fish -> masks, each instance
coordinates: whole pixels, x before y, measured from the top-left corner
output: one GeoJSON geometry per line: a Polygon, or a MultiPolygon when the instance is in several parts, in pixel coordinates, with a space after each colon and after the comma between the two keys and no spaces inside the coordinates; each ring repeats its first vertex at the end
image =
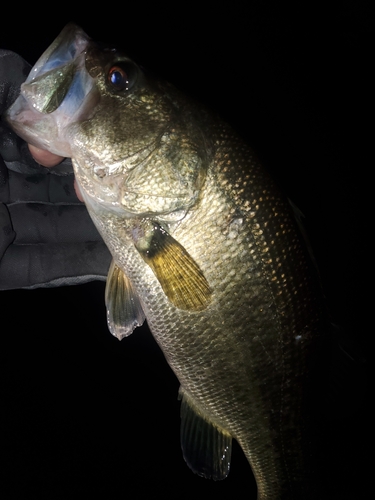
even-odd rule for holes
{"type": "Polygon", "coordinates": [[[225,479],[230,471],[233,439],[238,442],[256,479],[258,500],[291,500],[324,498],[316,446],[314,410],[320,379],[321,352],[326,341],[327,312],[319,278],[296,210],[248,144],[214,112],[191,99],[174,86],[144,69],[117,47],[95,42],[78,26],[70,22],[35,63],[14,104],[6,111],[6,120],[20,137],[37,147],[71,159],[78,188],[91,217],[113,257],[106,282],[105,299],[109,331],[121,341],[145,321],[180,384],[181,418],[180,438],[183,458],[195,474],[215,480],[225,479]]]}

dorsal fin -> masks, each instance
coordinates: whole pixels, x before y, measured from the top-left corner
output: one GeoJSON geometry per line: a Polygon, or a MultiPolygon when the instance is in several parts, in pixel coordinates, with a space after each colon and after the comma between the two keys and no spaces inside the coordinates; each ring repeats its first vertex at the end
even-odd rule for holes
{"type": "Polygon", "coordinates": [[[193,472],[206,478],[217,480],[225,479],[229,473],[232,447],[232,437],[228,432],[213,423],[200,412],[190,397],[180,389],[179,396],[181,400],[181,431],[180,433],[183,456],[187,464],[193,472]]]}
{"type": "Polygon", "coordinates": [[[111,333],[120,340],[124,337],[129,335],[133,332],[135,328],[142,325],[145,319],[145,315],[142,308],[139,298],[130,280],[120,268],[115,263],[112,259],[108,275],[105,292],[105,300],[107,311],[107,319],[108,327],[111,333]]]}

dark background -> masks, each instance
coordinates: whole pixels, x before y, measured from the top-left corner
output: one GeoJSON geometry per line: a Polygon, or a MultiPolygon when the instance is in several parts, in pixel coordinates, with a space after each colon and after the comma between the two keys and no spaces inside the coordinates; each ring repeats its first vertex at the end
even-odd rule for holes
{"type": "MultiPolygon", "coordinates": [[[[364,2],[346,1],[318,8],[316,3],[288,9],[283,3],[247,2],[244,8],[231,1],[207,9],[203,3],[179,2],[172,6],[142,3],[139,7],[113,3],[79,13],[74,6],[54,4],[47,13],[35,7],[11,8],[1,21],[0,46],[17,52],[33,64],[68,21],[76,21],[93,39],[117,43],[139,62],[221,113],[250,143],[305,216],[305,220],[320,269],[330,309],[336,322],[353,336],[367,359],[366,370],[372,369],[372,261],[370,251],[372,200],[372,169],[368,152],[370,116],[370,34],[374,24],[364,2]]],[[[217,483],[197,477],[186,466],[180,453],[178,383],[145,326],[120,343],[106,330],[103,282],[86,285],[46,290],[0,292],[1,340],[2,428],[1,447],[5,476],[0,485],[3,498],[69,498],[96,495],[102,498],[189,498],[206,495],[210,498],[256,498],[255,485],[247,463],[238,447],[234,448],[231,473],[225,481],[217,483]]],[[[327,423],[322,441],[322,458],[332,475],[332,498],[364,500],[371,479],[370,390],[361,383],[364,394],[361,405],[348,398],[347,407],[355,411],[342,419],[327,423]]]]}

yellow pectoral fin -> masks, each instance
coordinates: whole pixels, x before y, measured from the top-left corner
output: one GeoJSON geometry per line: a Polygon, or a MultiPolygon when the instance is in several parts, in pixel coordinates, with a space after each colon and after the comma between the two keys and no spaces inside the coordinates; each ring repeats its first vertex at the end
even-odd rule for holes
{"type": "Polygon", "coordinates": [[[184,248],[167,232],[157,223],[150,221],[142,221],[142,237],[135,240],[135,245],[141,256],[153,271],[169,300],[179,309],[195,311],[205,309],[211,300],[211,290],[208,283],[199,266],[184,248]]]}

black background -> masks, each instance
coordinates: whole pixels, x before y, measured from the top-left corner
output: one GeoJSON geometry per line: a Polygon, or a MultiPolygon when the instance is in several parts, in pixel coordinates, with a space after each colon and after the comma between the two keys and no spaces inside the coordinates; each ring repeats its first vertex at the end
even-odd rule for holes
{"type": "MultiPolygon", "coordinates": [[[[370,115],[370,33],[374,23],[363,2],[347,1],[319,7],[316,3],[290,8],[282,3],[249,2],[241,9],[235,1],[209,7],[194,3],[118,5],[113,2],[80,12],[64,3],[51,5],[48,12],[39,7],[13,8],[1,18],[0,47],[16,51],[33,64],[68,21],[76,21],[93,39],[117,43],[139,62],[216,110],[247,139],[304,215],[334,320],[354,336],[367,359],[368,370],[372,365],[372,262],[370,258],[372,175],[373,162],[368,153],[370,115]]],[[[4,498],[27,498],[34,494],[41,498],[70,498],[95,494],[102,498],[187,498],[206,495],[210,498],[256,498],[255,485],[247,463],[237,445],[234,449],[231,473],[225,481],[217,483],[195,476],[186,466],[180,452],[178,383],[146,327],[136,330],[132,336],[120,343],[109,334],[105,324],[104,283],[96,282],[80,286],[34,291],[17,290],[0,293],[1,323],[2,445],[5,475],[0,487],[4,498]]],[[[322,457],[332,474],[332,498],[365,499],[371,477],[370,390],[366,387],[362,404],[351,416],[327,424],[326,435],[322,437],[322,457]]]]}

